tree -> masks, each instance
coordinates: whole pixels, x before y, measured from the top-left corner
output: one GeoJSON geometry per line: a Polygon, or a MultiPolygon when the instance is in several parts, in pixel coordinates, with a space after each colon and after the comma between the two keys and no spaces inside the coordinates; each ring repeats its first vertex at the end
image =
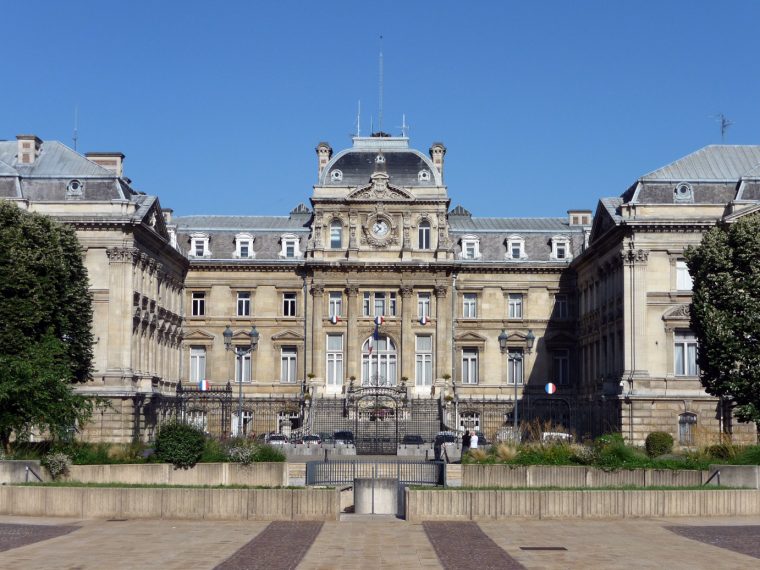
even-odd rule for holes
{"type": "Polygon", "coordinates": [[[7,450],[13,432],[20,436],[34,427],[58,436],[80,422],[86,421],[91,414],[93,401],[74,392],[73,383],[86,381],[92,373],[92,300],[80,245],[73,230],[45,216],[25,212],[13,203],[0,200],[0,345],[0,441],[7,450]]]}
{"type": "Polygon", "coordinates": [[[699,246],[686,251],[687,262],[693,281],[693,294],[691,310],[691,326],[699,340],[698,360],[702,382],[708,393],[725,398],[736,406],[735,413],[740,422],[760,421],[760,214],[752,214],[741,218],[732,224],[716,227],[707,232],[699,246]]]}

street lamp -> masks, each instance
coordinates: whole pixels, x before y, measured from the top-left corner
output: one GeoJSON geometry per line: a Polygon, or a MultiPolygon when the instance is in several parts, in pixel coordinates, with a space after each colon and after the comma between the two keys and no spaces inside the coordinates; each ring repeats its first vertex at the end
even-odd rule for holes
{"type": "Polygon", "coordinates": [[[223,333],[225,350],[232,351],[235,353],[240,373],[240,378],[238,379],[239,389],[238,416],[238,422],[237,431],[239,435],[242,431],[243,422],[242,415],[243,395],[242,391],[243,361],[243,357],[248,354],[255,351],[257,347],[259,339],[259,333],[254,325],[248,333],[250,340],[250,346],[236,346],[232,345],[233,331],[228,324],[223,333]]]}
{"type": "MultiPolygon", "coordinates": [[[[518,396],[517,385],[517,378],[514,378],[514,397],[513,420],[513,438],[517,443],[518,419],[518,405],[517,400],[518,396]]],[[[498,338],[499,343],[502,354],[507,354],[508,350],[508,333],[503,329],[498,338]]],[[[509,366],[507,370],[507,375],[509,375],[509,366]]]]}

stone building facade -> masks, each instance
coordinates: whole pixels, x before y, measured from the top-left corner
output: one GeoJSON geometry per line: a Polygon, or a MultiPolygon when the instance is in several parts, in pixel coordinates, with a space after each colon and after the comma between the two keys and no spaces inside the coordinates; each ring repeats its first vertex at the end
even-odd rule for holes
{"type": "Polygon", "coordinates": [[[482,431],[489,440],[509,437],[515,420],[569,428],[582,435],[617,430],[638,444],[654,429],[668,431],[687,446],[701,433],[729,433],[747,441],[755,432],[731,421],[730,407],[702,391],[694,363],[696,344],[688,329],[689,280],[682,258],[684,247],[698,243],[705,229],[758,203],[760,196],[752,170],[760,167],[760,147],[709,147],[641,178],[618,198],[602,198],[596,211],[577,209],[560,218],[477,218],[460,205],[452,208],[444,181],[445,145],[435,142],[426,154],[412,148],[407,138],[379,135],[353,138],[352,146],[335,154],[327,143],[317,145],[317,179],[308,206],[300,204],[286,216],[172,216],[155,198],[135,191],[122,172],[123,155],[108,152],[82,156],[56,142],[27,137],[0,145],[0,196],[75,225],[85,250],[95,299],[96,375],[84,389],[110,397],[114,403],[82,431],[87,438],[122,441],[150,438],[158,422],[177,413],[219,435],[278,432],[290,435],[372,427],[375,441],[407,434],[466,428],[482,431]],[[250,348],[252,326],[258,334],[256,349],[238,357],[224,345],[224,332],[230,327],[232,347],[250,348]],[[415,423],[416,414],[425,415],[430,424],[415,423]]]}

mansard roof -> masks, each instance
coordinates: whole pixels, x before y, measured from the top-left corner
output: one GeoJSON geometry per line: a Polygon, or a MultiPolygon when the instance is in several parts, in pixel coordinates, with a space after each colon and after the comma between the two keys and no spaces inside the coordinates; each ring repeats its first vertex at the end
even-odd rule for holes
{"type": "Polygon", "coordinates": [[[405,186],[430,187],[442,184],[440,173],[433,165],[430,159],[418,150],[410,148],[406,137],[353,137],[353,146],[336,154],[325,167],[320,175],[319,186],[362,186],[368,183],[377,166],[376,159],[380,152],[385,160],[384,171],[388,174],[390,183],[396,186],[405,186]],[[340,180],[333,180],[330,173],[335,170],[341,170],[342,176],[340,180]],[[431,176],[426,180],[420,180],[419,172],[423,170],[427,170],[431,176]]]}
{"type": "Polygon", "coordinates": [[[269,232],[273,231],[302,232],[309,232],[309,219],[304,220],[302,216],[246,216],[224,215],[192,215],[174,217],[174,222],[180,232],[195,231],[232,231],[269,232]]]}
{"type": "Polygon", "coordinates": [[[709,145],[643,176],[640,180],[648,182],[657,181],[735,181],[757,169],[760,164],[760,145],[709,145]]]}
{"type": "Polygon", "coordinates": [[[39,153],[32,164],[21,164],[17,160],[18,145],[16,141],[0,141],[0,162],[4,163],[5,167],[0,167],[3,174],[10,173],[27,177],[65,177],[69,176],[80,178],[115,178],[116,176],[113,172],[89,160],[82,155],[58,141],[42,141],[39,153]],[[11,167],[12,172],[8,172],[6,167],[11,167]]]}

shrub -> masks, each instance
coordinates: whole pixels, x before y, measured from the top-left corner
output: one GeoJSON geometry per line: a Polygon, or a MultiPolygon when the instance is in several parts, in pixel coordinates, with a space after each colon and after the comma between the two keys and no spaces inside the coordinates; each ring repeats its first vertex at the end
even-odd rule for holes
{"type": "Polygon", "coordinates": [[[45,455],[41,460],[41,465],[47,468],[54,480],[60,476],[68,474],[71,463],[71,458],[63,452],[53,452],[45,455]]]}
{"type": "Polygon", "coordinates": [[[564,443],[553,443],[548,445],[534,444],[524,445],[520,447],[515,462],[524,465],[574,465],[573,454],[569,444],[564,443]]]}
{"type": "Polygon", "coordinates": [[[760,445],[754,445],[746,448],[740,453],[736,456],[735,462],[736,464],[749,465],[760,465],[760,445]]]}
{"type": "Polygon", "coordinates": [[[155,453],[158,459],[172,464],[176,468],[186,469],[195,465],[202,457],[205,446],[205,437],[203,432],[197,427],[181,422],[170,422],[163,425],[160,429],[156,440],[155,453]]]}
{"type": "Polygon", "coordinates": [[[583,465],[587,465],[591,464],[595,461],[597,456],[595,450],[590,446],[578,444],[571,444],[570,447],[573,459],[578,463],[583,465]]]}
{"type": "Polygon", "coordinates": [[[671,452],[673,447],[673,438],[669,433],[663,432],[652,432],[647,437],[645,441],[645,447],[648,456],[654,458],[671,452]]]}
{"type": "Polygon", "coordinates": [[[219,440],[212,437],[209,437],[205,440],[202,454],[199,461],[206,463],[224,462],[228,460],[228,450],[219,440]]]}
{"type": "Polygon", "coordinates": [[[494,447],[496,456],[498,460],[505,462],[509,462],[514,460],[518,453],[517,447],[511,444],[501,443],[494,447]]]}
{"type": "Polygon", "coordinates": [[[708,457],[721,460],[731,460],[735,458],[738,452],[737,448],[730,443],[726,442],[709,446],[705,450],[708,457]]]}

